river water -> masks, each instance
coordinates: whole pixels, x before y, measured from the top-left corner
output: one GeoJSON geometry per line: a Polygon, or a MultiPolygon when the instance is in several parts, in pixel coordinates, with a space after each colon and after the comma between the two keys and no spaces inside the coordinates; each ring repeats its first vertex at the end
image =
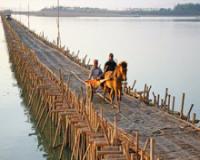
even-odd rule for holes
{"type": "MultiPolygon", "coordinates": [[[[170,93],[176,97],[176,109],[179,110],[180,102],[182,93],[186,92],[185,112],[186,114],[192,102],[195,106],[193,111],[198,113],[200,117],[200,101],[199,97],[200,93],[200,85],[199,81],[200,77],[199,71],[200,65],[200,47],[199,43],[200,39],[200,20],[196,21],[196,17],[188,18],[167,17],[151,18],[138,17],[136,18],[111,18],[89,17],[66,17],[60,19],[60,29],[62,45],[64,45],[76,53],[79,49],[82,57],[86,54],[92,59],[97,58],[103,66],[104,63],[107,59],[108,53],[113,52],[117,61],[119,62],[125,59],[128,63],[128,81],[131,85],[135,79],[137,80],[136,89],[142,89],[145,83],[152,85],[152,89],[156,94],[159,93],[164,96],[165,88],[169,88],[170,93]]],[[[56,23],[56,18],[50,17],[30,17],[30,28],[38,33],[42,33],[52,41],[56,41],[57,32],[56,23]]],[[[27,17],[16,15],[16,18],[27,26],[27,17]]]]}

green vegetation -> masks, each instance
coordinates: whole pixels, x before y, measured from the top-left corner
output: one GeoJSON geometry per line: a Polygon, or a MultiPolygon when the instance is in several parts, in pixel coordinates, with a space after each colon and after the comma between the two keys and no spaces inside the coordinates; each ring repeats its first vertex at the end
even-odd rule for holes
{"type": "Polygon", "coordinates": [[[200,16],[200,4],[194,4],[188,3],[190,4],[180,4],[176,5],[173,9],[168,9],[162,8],[158,10],[153,10],[147,11],[141,10],[136,12],[137,14],[142,15],[148,15],[161,16],[159,15],[164,16],[200,16]]]}

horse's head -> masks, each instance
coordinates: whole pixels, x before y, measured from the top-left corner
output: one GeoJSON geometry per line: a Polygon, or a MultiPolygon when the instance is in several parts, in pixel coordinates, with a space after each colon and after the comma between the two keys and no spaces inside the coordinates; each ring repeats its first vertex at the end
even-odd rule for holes
{"type": "Polygon", "coordinates": [[[127,64],[128,66],[127,62],[124,61],[120,63],[119,66],[119,71],[121,75],[123,81],[126,81],[127,79],[127,64]]]}

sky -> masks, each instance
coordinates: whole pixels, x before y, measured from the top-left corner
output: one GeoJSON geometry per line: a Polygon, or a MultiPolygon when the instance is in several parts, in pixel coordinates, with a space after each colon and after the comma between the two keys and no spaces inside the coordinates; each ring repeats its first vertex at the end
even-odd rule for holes
{"type": "MultiPolygon", "coordinates": [[[[77,6],[84,7],[95,7],[99,8],[118,9],[137,8],[170,8],[174,7],[177,3],[200,3],[200,0],[60,0],[60,5],[65,6],[73,7],[77,6]]],[[[27,10],[28,2],[28,0],[0,0],[0,9],[4,9],[23,10],[27,10]]],[[[45,7],[49,7],[54,6],[57,4],[57,0],[29,0],[30,6],[30,10],[39,10],[45,7]]]]}

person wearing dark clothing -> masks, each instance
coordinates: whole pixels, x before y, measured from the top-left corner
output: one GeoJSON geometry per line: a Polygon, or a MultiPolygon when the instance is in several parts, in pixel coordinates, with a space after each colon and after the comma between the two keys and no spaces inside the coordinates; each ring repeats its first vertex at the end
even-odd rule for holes
{"type": "Polygon", "coordinates": [[[110,53],[109,56],[109,60],[105,63],[104,68],[104,73],[108,71],[114,71],[117,65],[115,61],[113,59],[114,57],[112,53],[110,53]]]}

